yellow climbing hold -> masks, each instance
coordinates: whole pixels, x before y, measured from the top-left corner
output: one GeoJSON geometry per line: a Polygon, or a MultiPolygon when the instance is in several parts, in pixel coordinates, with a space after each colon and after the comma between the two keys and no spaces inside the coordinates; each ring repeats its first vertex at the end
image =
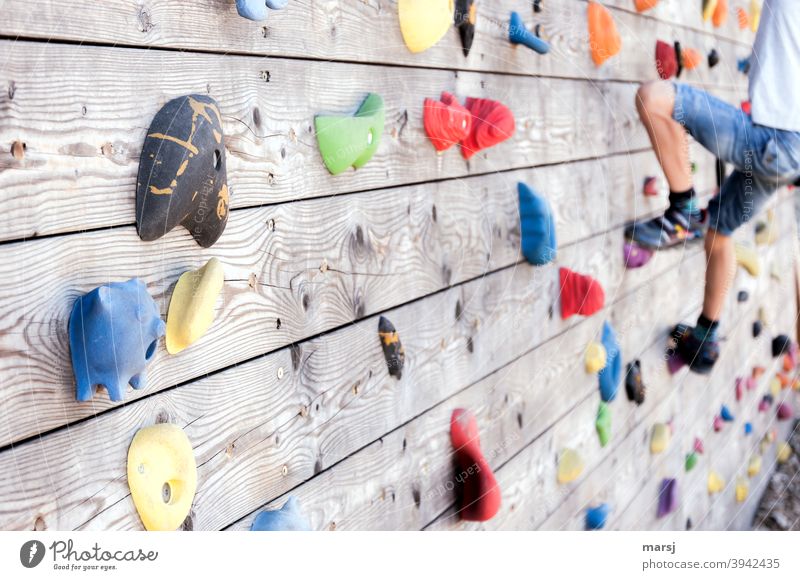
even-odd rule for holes
{"type": "Polygon", "coordinates": [[[412,53],[419,53],[435,45],[447,32],[454,22],[454,0],[399,0],[398,9],[401,31],[405,44],[412,53]]]}
{"type": "Polygon", "coordinates": [[[766,220],[758,223],[756,227],[756,231],[755,240],[757,245],[772,245],[777,239],[778,233],[774,218],[774,209],[769,209],[766,214],[766,220]]]}
{"type": "Polygon", "coordinates": [[[708,475],[707,488],[708,486],[708,492],[710,495],[718,493],[724,489],[725,483],[723,479],[714,471],[710,471],[708,475]]]}
{"type": "Polygon", "coordinates": [[[754,477],[760,473],[762,466],[762,457],[759,455],[752,455],[748,463],[747,473],[750,478],[754,477]]]}
{"type": "Polygon", "coordinates": [[[779,378],[776,376],[771,379],[769,384],[770,392],[774,398],[779,397],[781,390],[781,383],[779,378]]]}
{"type": "Polygon", "coordinates": [[[760,267],[758,255],[753,247],[740,243],[735,243],[735,254],[737,263],[747,271],[751,276],[756,277],[760,274],[760,267]]]}
{"type": "Polygon", "coordinates": [[[703,0],[703,7],[702,12],[704,21],[710,21],[716,9],[718,4],[718,0],[703,0]]]}
{"type": "Polygon", "coordinates": [[[736,497],[736,502],[740,503],[744,502],[747,498],[749,494],[749,484],[747,480],[743,478],[739,477],[737,480],[735,491],[736,497]]]}
{"type": "Polygon", "coordinates": [[[759,26],[762,7],[762,4],[760,0],[751,0],[750,9],[750,23],[752,32],[757,32],[759,26]]]}
{"type": "Polygon", "coordinates": [[[585,364],[586,372],[590,374],[596,374],[606,366],[607,358],[607,353],[605,348],[602,343],[594,342],[590,342],[586,350],[585,357],[585,364]]]}
{"type": "Polygon", "coordinates": [[[656,423],[653,427],[651,435],[650,450],[652,454],[657,454],[665,451],[669,444],[671,435],[671,431],[669,425],[662,423],[656,423]]]}
{"type": "Polygon", "coordinates": [[[777,459],[778,463],[782,464],[788,461],[792,454],[792,449],[788,442],[782,442],[778,445],[777,452],[777,459]]]}
{"type": "Polygon", "coordinates": [[[558,463],[558,474],[557,479],[560,484],[572,482],[580,476],[584,468],[584,464],[582,459],[575,449],[565,448],[561,454],[558,463]]]}
{"type": "Polygon", "coordinates": [[[196,490],[197,482],[196,463],[191,443],[182,429],[176,425],[162,423],[140,429],[135,435],[128,451],[127,466],[128,482],[134,504],[146,529],[153,531],[173,531],[179,528],[189,513],[196,490]]]}
{"type": "Polygon", "coordinates": [[[166,328],[166,346],[169,354],[177,354],[198,340],[206,332],[213,322],[215,313],[215,304],[224,284],[224,274],[222,265],[218,259],[212,257],[204,266],[196,270],[186,272],[180,276],[173,292],[169,307],[166,328]]]}

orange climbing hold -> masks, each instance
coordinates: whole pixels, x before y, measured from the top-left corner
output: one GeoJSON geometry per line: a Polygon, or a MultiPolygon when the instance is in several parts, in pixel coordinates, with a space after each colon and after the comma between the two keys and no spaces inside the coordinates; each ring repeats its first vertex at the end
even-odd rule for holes
{"type": "Polygon", "coordinates": [[[718,28],[722,26],[726,22],[728,15],[728,4],[727,0],[719,0],[713,13],[712,20],[713,25],[718,28]]]}
{"type": "Polygon", "coordinates": [[[700,65],[703,60],[702,56],[697,50],[690,48],[684,48],[681,53],[683,69],[692,70],[696,68],[700,65]]]}
{"type": "Polygon", "coordinates": [[[596,66],[601,66],[605,61],[619,53],[622,45],[621,37],[618,32],[612,15],[605,7],[595,1],[590,1],[587,14],[588,18],[589,40],[592,58],[596,66]]]}
{"type": "Polygon", "coordinates": [[[743,7],[738,7],[736,11],[740,30],[743,30],[747,29],[749,25],[749,17],[747,12],[743,7]]]}
{"type": "Polygon", "coordinates": [[[657,5],[659,0],[635,0],[635,7],[637,12],[641,13],[649,10],[653,8],[657,5]]]}

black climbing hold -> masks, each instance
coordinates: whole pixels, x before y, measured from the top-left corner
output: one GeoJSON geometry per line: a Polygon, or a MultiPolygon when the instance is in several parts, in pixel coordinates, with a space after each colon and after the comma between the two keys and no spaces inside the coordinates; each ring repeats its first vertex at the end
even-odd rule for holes
{"type": "Polygon", "coordinates": [[[625,384],[626,392],[628,399],[640,406],[645,401],[646,388],[643,382],[640,361],[637,359],[627,365],[627,371],[625,384]]]}
{"type": "Polygon", "coordinates": [[[754,338],[757,338],[761,333],[763,329],[763,324],[760,320],[756,320],[753,324],[752,333],[754,338]]]}
{"type": "Polygon", "coordinates": [[[533,0],[533,8],[535,13],[539,13],[543,10],[542,1],[543,0],[533,0]]]}
{"type": "Polygon", "coordinates": [[[477,6],[474,0],[456,0],[455,15],[455,25],[459,32],[464,56],[468,57],[474,39],[476,18],[477,18],[477,6]]]}
{"type": "Polygon", "coordinates": [[[389,374],[397,379],[401,379],[405,358],[405,353],[397,332],[392,323],[382,315],[379,320],[379,336],[387,366],[389,374]]]}
{"type": "Polygon", "coordinates": [[[742,290],[738,292],[737,298],[738,302],[742,303],[747,301],[749,297],[748,291],[742,290]]]}
{"type": "Polygon", "coordinates": [[[775,357],[788,353],[791,347],[791,341],[789,337],[785,335],[778,335],[773,339],[772,344],[772,356],[775,357]]]}
{"type": "Polygon", "coordinates": [[[229,196],[226,177],[225,147],[220,113],[216,102],[208,96],[193,94],[170,100],[154,117],[147,134],[140,158],[136,197],[136,211],[137,231],[143,241],[157,240],[179,224],[189,230],[197,243],[203,247],[211,247],[223,232],[228,218],[229,196]]]}
{"type": "Polygon", "coordinates": [[[688,531],[692,529],[693,527],[693,523],[691,518],[689,516],[686,521],[686,530],[688,531]]]}
{"type": "Polygon", "coordinates": [[[708,64],[709,68],[713,68],[719,63],[720,59],[719,54],[716,49],[712,48],[708,55],[708,64]]]}
{"type": "Polygon", "coordinates": [[[676,78],[679,78],[682,72],[683,68],[683,61],[682,54],[681,45],[679,41],[675,41],[674,44],[675,55],[677,64],[676,78]]]}

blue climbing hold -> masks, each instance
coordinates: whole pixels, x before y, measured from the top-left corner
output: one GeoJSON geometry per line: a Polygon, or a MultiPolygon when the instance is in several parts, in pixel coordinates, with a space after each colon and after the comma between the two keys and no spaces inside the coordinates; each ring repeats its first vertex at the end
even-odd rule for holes
{"type": "Polygon", "coordinates": [[[622,360],[620,351],[615,332],[610,322],[604,322],[602,337],[601,341],[606,350],[607,356],[607,365],[598,373],[599,385],[601,399],[605,402],[609,402],[614,400],[616,396],[621,378],[622,366],[622,360]]]}
{"type": "Polygon", "coordinates": [[[288,4],[288,0],[236,0],[236,5],[239,15],[245,18],[256,21],[261,21],[266,19],[268,14],[268,9],[277,10],[285,8],[288,4]]]}
{"type": "Polygon", "coordinates": [[[592,508],[587,508],[585,518],[585,530],[599,530],[605,527],[610,511],[610,506],[606,503],[604,503],[592,508]]]}
{"type": "Polygon", "coordinates": [[[298,501],[296,497],[290,496],[280,510],[264,511],[259,514],[254,520],[250,529],[252,531],[310,531],[311,527],[307,518],[302,512],[298,501]]]}
{"type": "Polygon", "coordinates": [[[550,45],[538,36],[529,31],[525,26],[520,15],[516,11],[511,12],[509,27],[509,39],[512,44],[522,44],[535,51],[540,54],[547,54],[550,49],[550,45]]]}
{"type": "Polygon", "coordinates": [[[753,428],[752,423],[748,422],[746,422],[744,426],[744,429],[745,435],[749,435],[753,432],[753,428]]]}
{"type": "Polygon", "coordinates": [[[126,282],[116,282],[101,286],[78,298],[74,304],[69,321],[68,329],[73,370],[76,381],[76,397],[78,401],[90,401],[99,385],[105,387],[112,401],[122,401],[128,384],[139,390],[146,386],[145,367],[155,354],[158,341],[165,333],[165,325],[160,316],[159,310],[142,281],[134,278],[126,282]]]}
{"type": "Polygon", "coordinates": [[[748,74],[751,66],[751,61],[750,56],[746,58],[742,58],[737,61],[737,68],[739,72],[746,75],[748,74]]]}
{"type": "Polygon", "coordinates": [[[547,200],[521,181],[518,186],[521,240],[522,252],[528,262],[535,265],[544,265],[555,259],[557,251],[556,233],[554,217],[547,200]]]}
{"type": "Polygon", "coordinates": [[[730,422],[734,421],[735,417],[734,416],[726,405],[722,405],[720,413],[720,417],[726,422],[730,422]]]}

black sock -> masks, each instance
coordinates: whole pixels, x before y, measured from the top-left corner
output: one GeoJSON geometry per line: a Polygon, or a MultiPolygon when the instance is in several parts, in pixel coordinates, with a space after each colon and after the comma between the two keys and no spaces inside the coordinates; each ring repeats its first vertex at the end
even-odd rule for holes
{"type": "Polygon", "coordinates": [[[697,338],[701,340],[710,340],[712,341],[716,339],[716,334],[719,323],[719,321],[711,320],[701,313],[697,320],[697,322],[694,333],[697,338]]]}
{"type": "Polygon", "coordinates": [[[696,196],[694,188],[692,187],[686,191],[680,192],[670,191],[669,198],[670,208],[681,212],[687,215],[691,215],[697,211],[696,206],[696,196]]]}

